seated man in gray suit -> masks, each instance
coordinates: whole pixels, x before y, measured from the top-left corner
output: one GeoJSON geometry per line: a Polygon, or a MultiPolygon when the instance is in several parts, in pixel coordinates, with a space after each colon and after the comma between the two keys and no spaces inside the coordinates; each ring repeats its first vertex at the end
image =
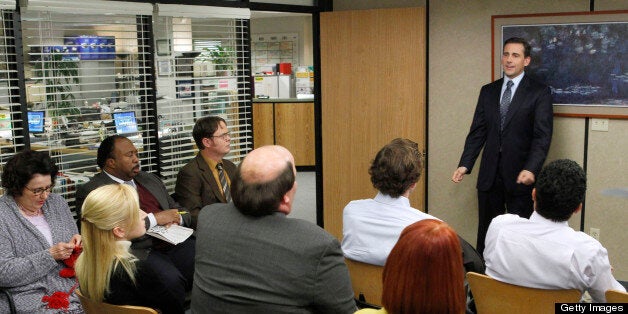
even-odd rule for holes
{"type": "Polygon", "coordinates": [[[191,308],[193,313],[352,313],[356,310],[349,276],[338,241],[331,235],[316,225],[306,221],[286,217],[291,211],[296,189],[294,158],[288,150],[280,146],[264,146],[249,153],[237,169],[231,187],[233,202],[226,204],[215,204],[204,207],[199,214],[197,233],[196,265],[191,308]]]}
{"type": "Polygon", "coordinates": [[[231,161],[223,159],[230,151],[230,137],[225,120],[215,115],[198,119],[193,128],[193,137],[199,150],[198,154],[178,172],[175,190],[178,201],[190,211],[192,218],[192,225],[195,229],[198,214],[202,207],[215,203],[226,203],[231,201],[229,186],[232,177],[236,170],[236,166],[231,161]]]}
{"type": "MultiPolygon", "coordinates": [[[[186,226],[190,226],[191,218],[189,214],[180,215],[179,212],[185,210],[170,197],[162,181],[154,174],[146,172],[140,170],[138,151],[130,140],[123,136],[115,135],[104,139],[99,147],[97,155],[97,163],[102,171],[90,179],[91,180],[78,188],[76,194],[77,211],[79,212],[85,199],[90,192],[101,186],[109,184],[128,184],[136,188],[139,196],[140,206],[148,215],[145,221],[146,229],[158,225],[180,224],[186,226]]],[[[191,289],[193,275],[195,240],[193,236],[178,245],[173,245],[146,235],[133,241],[131,248],[132,252],[139,258],[146,260],[146,264],[154,270],[176,298],[180,301],[182,306],[185,300],[185,293],[191,289]]]]}

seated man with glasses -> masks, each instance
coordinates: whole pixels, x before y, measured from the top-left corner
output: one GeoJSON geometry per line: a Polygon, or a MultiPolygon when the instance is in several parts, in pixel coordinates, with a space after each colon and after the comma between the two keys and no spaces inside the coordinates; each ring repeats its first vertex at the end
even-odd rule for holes
{"type": "Polygon", "coordinates": [[[193,129],[193,137],[199,150],[198,155],[182,168],[178,173],[175,190],[178,201],[190,211],[192,218],[192,226],[196,229],[196,223],[199,212],[204,206],[216,203],[227,203],[231,201],[230,186],[232,177],[236,170],[236,166],[230,161],[222,158],[230,152],[230,137],[225,120],[217,116],[208,116],[197,120],[193,129]]]}

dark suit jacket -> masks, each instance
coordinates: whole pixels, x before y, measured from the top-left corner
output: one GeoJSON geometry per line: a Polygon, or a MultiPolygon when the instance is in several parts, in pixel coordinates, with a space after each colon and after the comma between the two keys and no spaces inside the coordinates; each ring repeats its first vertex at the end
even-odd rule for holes
{"type": "MultiPolygon", "coordinates": [[[[205,206],[216,203],[227,203],[222,193],[222,189],[216,181],[209,166],[199,152],[194,159],[181,168],[177,176],[175,191],[179,202],[190,211],[192,218],[192,226],[196,229],[196,223],[199,211],[205,206]]],[[[223,168],[226,172],[230,180],[232,180],[237,168],[231,161],[223,159],[223,168]]]]}
{"type": "Polygon", "coordinates": [[[191,308],[194,313],[352,313],[356,310],[350,278],[339,243],[334,237],[318,226],[304,220],[287,218],[282,212],[266,216],[256,217],[243,215],[232,203],[226,204],[215,204],[204,207],[200,212],[197,233],[197,244],[191,308]]]}
{"type": "Polygon", "coordinates": [[[550,146],[553,128],[553,113],[551,93],[549,87],[529,77],[524,75],[512,99],[505,121],[504,130],[500,132],[500,114],[499,107],[503,78],[482,87],[471,126],[459,164],[467,168],[469,174],[480,152],[484,148],[477,185],[477,190],[486,191],[490,189],[501,167],[506,190],[512,193],[529,193],[530,186],[515,183],[517,176],[524,169],[530,171],[537,177],[542,167],[550,146]]]}
{"type": "MultiPolygon", "coordinates": [[[[154,174],[142,171],[133,179],[139,184],[146,188],[157,200],[162,209],[171,209],[175,208],[184,210],[184,208],[180,205],[169,195],[165,186],[161,180],[154,174]]],[[[95,189],[101,186],[109,184],[116,184],[117,182],[113,180],[104,172],[100,172],[90,179],[90,181],[78,187],[76,193],[76,204],[79,215],[84,201],[88,194],[95,189]]],[[[190,215],[182,215],[183,223],[186,227],[191,225],[191,219],[190,215]]]]}

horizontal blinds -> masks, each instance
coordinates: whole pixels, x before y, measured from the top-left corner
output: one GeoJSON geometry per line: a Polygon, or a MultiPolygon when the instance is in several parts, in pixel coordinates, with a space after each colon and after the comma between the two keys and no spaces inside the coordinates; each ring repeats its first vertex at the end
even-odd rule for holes
{"type": "Polygon", "coordinates": [[[139,150],[143,169],[149,171],[155,155],[152,149],[154,142],[148,134],[150,120],[156,118],[151,105],[153,90],[150,63],[150,50],[146,43],[149,36],[150,19],[138,18],[137,14],[149,12],[143,4],[112,1],[60,1],[28,0],[28,7],[22,9],[22,25],[25,73],[27,88],[27,107],[34,117],[43,118],[43,124],[29,124],[29,135],[32,149],[48,151],[62,171],[54,190],[64,196],[73,207],[75,186],[85,182],[97,171],[96,154],[100,142],[104,137],[114,134],[121,134],[131,139],[139,150]],[[72,3],[72,10],[67,8],[72,3]]]}
{"type": "MultiPolygon", "coordinates": [[[[248,20],[227,17],[219,18],[213,7],[175,6],[160,5],[154,27],[157,51],[156,63],[158,100],[157,104],[162,142],[160,156],[162,163],[161,173],[169,188],[174,187],[178,170],[194,156],[195,152],[191,131],[197,118],[214,115],[223,117],[227,122],[231,136],[231,152],[226,158],[238,163],[250,149],[252,142],[250,120],[250,69],[243,56],[248,53],[248,20]]],[[[248,16],[248,10],[234,9],[240,11],[242,16],[248,16]]],[[[221,8],[221,12],[231,8],[221,8]]]]}
{"type": "Polygon", "coordinates": [[[180,17],[208,19],[214,18],[221,19],[250,19],[250,9],[246,8],[217,7],[213,6],[180,5],[170,4],[156,4],[157,10],[159,16],[180,17]]]}
{"type": "Polygon", "coordinates": [[[0,0],[0,10],[12,10],[16,9],[16,1],[14,0],[0,0]]]}
{"type": "MultiPolygon", "coordinates": [[[[0,32],[1,36],[0,47],[0,166],[3,166],[9,158],[17,152],[22,150],[24,145],[23,140],[22,120],[20,110],[15,40],[12,28],[14,23],[13,16],[13,10],[0,9],[0,32]]],[[[0,5],[7,4],[4,0],[0,5]]]]}

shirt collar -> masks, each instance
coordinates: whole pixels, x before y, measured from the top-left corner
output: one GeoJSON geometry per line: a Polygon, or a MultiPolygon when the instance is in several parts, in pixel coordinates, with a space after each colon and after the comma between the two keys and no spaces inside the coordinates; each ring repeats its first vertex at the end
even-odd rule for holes
{"type": "Polygon", "coordinates": [[[379,193],[375,196],[374,200],[378,202],[387,204],[401,206],[410,207],[410,203],[409,199],[403,196],[402,196],[395,198],[385,194],[378,192],[379,193]]]}
{"type": "Polygon", "coordinates": [[[503,87],[504,90],[508,81],[512,81],[513,83],[513,88],[517,89],[516,88],[524,77],[525,72],[522,72],[522,73],[515,77],[516,78],[511,79],[506,76],[504,76],[503,87]]]}
{"type": "Polygon", "coordinates": [[[104,170],[102,171],[107,175],[113,180],[118,183],[123,184],[125,183],[125,181],[111,174],[110,174],[104,170]]]}
{"type": "Polygon", "coordinates": [[[563,221],[559,222],[553,221],[542,216],[535,211],[534,210],[529,220],[533,222],[545,224],[550,225],[556,225],[569,227],[568,221],[563,221]]]}
{"type": "Polygon", "coordinates": [[[201,154],[201,156],[206,163],[207,163],[209,167],[212,171],[217,168],[216,167],[219,162],[217,162],[212,159],[201,154]]]}

